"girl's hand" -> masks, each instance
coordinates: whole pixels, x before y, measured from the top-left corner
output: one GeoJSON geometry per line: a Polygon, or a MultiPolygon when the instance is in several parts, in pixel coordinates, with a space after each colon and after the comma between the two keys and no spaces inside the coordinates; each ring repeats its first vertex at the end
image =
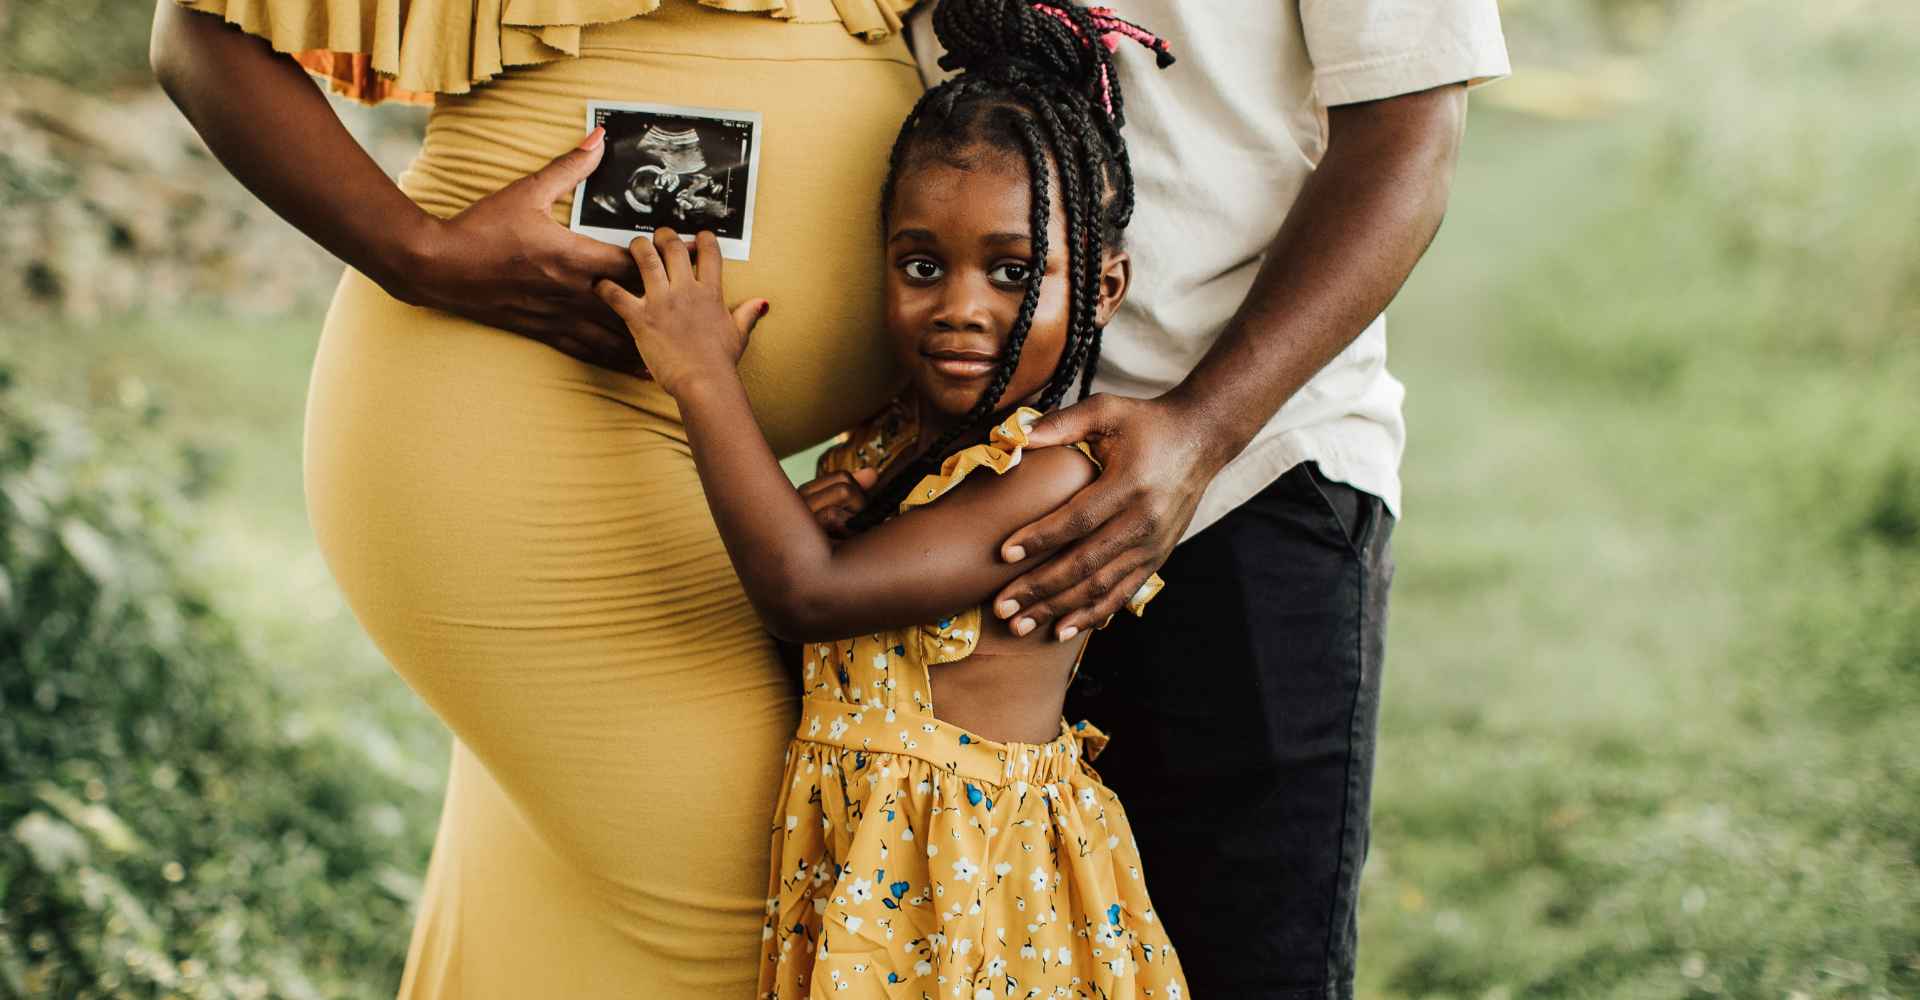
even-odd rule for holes
{"type": "Polygon", "coordinates": [[[697,261],[693,259],[679,235],[669,228],[660,228],[649,238],[635,238],[629,249],[641,277],[645,293],[638,298],[610,279],[595,282],[595,293],[623,319],[654,380],[676,398],[706,379],[732,376],[755,324],[770,311],[765,299],[749,300],[729,311],[724,303],[721,273],[721,254],[715,234],[702,231],[697,238],[697,261]]]}
{"type": "Polygon", "coordinates": [[[837,472],[818,478],[799,487],[799,492],[819,525],[831,538],[842,539],[849,537],[846,524],[868,504],[868,492],[877,480],[878,472],[872,469],[861,469],[851,473],[837,472]]]}

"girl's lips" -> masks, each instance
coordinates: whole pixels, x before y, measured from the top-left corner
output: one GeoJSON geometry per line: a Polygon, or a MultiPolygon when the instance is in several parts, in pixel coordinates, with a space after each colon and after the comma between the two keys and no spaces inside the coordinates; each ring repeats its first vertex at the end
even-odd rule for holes
{"type": "Polygon", "coordinates": [[[970,352],[943,352],[923,354],[929,368],[938,375],[959,380],[970,380],[990,376],[998,368],[998,359],[992,356],[970,352]]]}

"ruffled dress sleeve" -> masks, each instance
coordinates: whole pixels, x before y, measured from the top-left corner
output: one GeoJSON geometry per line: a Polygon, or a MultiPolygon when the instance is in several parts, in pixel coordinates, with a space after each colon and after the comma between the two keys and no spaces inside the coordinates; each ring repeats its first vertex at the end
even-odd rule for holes
{"type": "MultiPolygon", "coordinates": [[[[217,16],[294,57],[338,93],[370,105],[392,100],[431,104],[433,94],[461,94],[511,68],[578,56],[582,28],[643,16],[656,10],[663,0],[175,0],[187,8],[217,16]]],[[[699,0],[700,4],[720,10],[767,15],[801,23],[839,22],[863,40],[879,41],[901,30],[901,17],[916,0],[699,0]]]]}

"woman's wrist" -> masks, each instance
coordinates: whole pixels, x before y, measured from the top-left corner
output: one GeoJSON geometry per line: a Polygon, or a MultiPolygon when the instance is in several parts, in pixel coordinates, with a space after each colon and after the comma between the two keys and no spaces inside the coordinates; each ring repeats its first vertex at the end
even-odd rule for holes
{"type": "Polygon", "coordinates": [[[405,214],[398,223],[384,226],[383,238],[371,241],[366,265],[358,268],[395,298],[414,304],[422,304],[420,291],[428,277],[444,262],[446,221],[410,204],[411,211],[405,214]]]}

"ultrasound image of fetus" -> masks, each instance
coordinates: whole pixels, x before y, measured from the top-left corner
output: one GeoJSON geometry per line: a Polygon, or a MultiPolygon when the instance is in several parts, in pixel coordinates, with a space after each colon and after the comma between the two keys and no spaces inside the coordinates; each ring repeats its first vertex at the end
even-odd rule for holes
{"type": "Polygon", "coordinates": [[[617,190],[592,194],[591,203],[607,213],[649,226],[674,225],[688,229],[711,228],[735,214],[728,202],[728,170],[738,164],[712,164],[697,128],[670,129],[653,124],[635,140],[617,144],[613,151],[625,179],[617,190]]]}

